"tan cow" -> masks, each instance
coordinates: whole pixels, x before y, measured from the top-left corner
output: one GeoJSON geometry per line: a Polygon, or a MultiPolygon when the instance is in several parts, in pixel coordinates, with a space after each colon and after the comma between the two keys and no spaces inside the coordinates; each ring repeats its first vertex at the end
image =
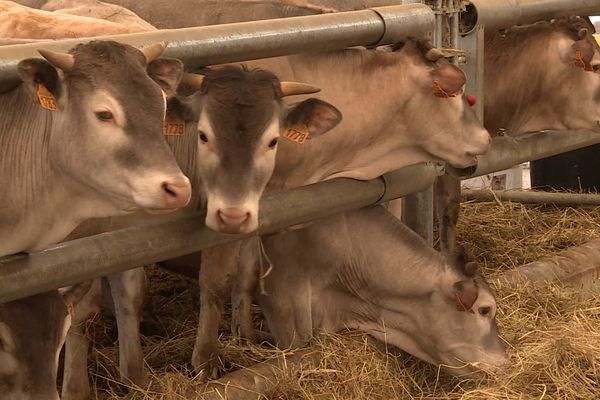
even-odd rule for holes
{"type": "Polygon", "coordinates": [[[53,13],[29,8],[10,1],[2,0],[0,4],[0,37],[5,38],[50,39],[72,38],[102,36],[110,34],[132,33],[146,31],[150,28],[138,26],[134,24],[122,25],[98,19],[76,16],[67,14],[53,13]]]}

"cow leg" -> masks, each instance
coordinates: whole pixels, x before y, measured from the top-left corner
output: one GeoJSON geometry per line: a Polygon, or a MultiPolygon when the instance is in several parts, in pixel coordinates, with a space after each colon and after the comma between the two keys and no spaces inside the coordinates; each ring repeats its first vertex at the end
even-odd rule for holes
{"type": "Polygon", "coordinates": [[[223,312],[225,299],[231,298],[232,278],[237,271],[237,264],[240,242],[233,242],[202,251],[201,258],[201,267],[199,275],[200,297],[200,313],[196,341],[191,361],[199,380],[205,380],[216,375],[217,370],[218,346],[218,334],[223,312]]]}
{"type": "Polygon", "coordinates": [[[120,374],[121,383],[143,386],[145,381],[143,354],[141,345],[139,329],[146,285],[146,276],[143,268],[137,268],[109,276],[108,278],[118,330],[120,374]]]}
{"type": "Polygon", "coordinates": [[[234,287],[232,293],[232,319],[231,324],[232,334],[237,337],[251,341],[255,341],[255,335],[253,327],[251,309],[252,301],[258,285],[259,273],[258,255],[259,237],[255,237],[241,241],[240,246],[238,272],[234,280],[234,287]]]}
{"type": "Polygon", "coordinates": [[[86,334],[86,325],[92,314],[97,314],[100,310],[100,305],[102,301],[101,280],[97,278],[93,283],[92,288],[76,306],[72,318],[72,323],[67,335],[65,343],[65,348],[64,369],[61,398],[64,400],[85,400],[89,399],[91,394],[88,373],[88,358],[89,340],[86,334]]]}
{"type": "Polygon", "coordinates": [[[456,242],[456,227],[458,222],[460,207],[460,180],[450,175],[441,175],[436,179],[435,186],[435,208],[438,220],[439,227],[440,247],[441,252],[449,254],[453,253],[456,242]]]}

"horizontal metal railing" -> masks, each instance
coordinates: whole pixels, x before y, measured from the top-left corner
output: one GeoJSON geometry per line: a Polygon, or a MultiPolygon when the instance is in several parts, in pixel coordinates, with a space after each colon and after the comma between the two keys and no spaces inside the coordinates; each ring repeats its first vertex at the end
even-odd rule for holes
{"type": "MultiPolygon", "coordinates": [[[[97,277],[195,252],[252,235],[226,235],[215,232],[204,226],[204,213],[198,213],[191,215],[181,216],[165,222],[133,227],[63,243],[44,251],[27,255],[18,255],[0,259],[0,302],[7,301],[97,277]]],[[[422,191],[432,185],[435,178],[442,170],[438,165],[427,163],[406,167],[370,181],[360,181],[349,179],[337,179],[266,195],[261,200],[260,228],[259,233],[264,234],[276,232],[287,227],[357,208],[402,197],[422,191]]],[[[517,164],[524,161],[550,156],[563,151],[555,143],[570,149],[586,146],[600,142],[600,133],[576,131],[572,132],[544,132],[528,135],[522,139],[495,138],[489,154],[480,158],[485,167],[471,176],[476,176],[517,164]],[[520,148],[532,151],[514,151],[520,148]]]]}
{"type": "MultiPolygon", "coordinates": [[[[137,46],[142,46],[161,41],[168,41],[170,44],[164,55],[180,59],[189,67],[193,67],[308,52],[317,52],[355,46],[371,46],[397,43],[409,36],[419,37],[430,33],[433,28],[434,14],[430,8],[422,4],[407,4],[331,14],[317,15],[178,29],[172,29],[149,32],[98,37],[93,39],[109,39],[137,46]]],[[[9,87],[18,81],[16,66],[21,59],[40,56],[36,49],[42,48],[58,51],[66,51],[86,39],[74,39],[0,47],[0,89],[9,87]]]]}

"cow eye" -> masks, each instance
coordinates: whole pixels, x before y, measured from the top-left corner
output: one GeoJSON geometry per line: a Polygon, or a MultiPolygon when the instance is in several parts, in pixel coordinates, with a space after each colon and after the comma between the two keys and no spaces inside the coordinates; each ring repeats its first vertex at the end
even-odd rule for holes
{"type": "Polygon", "coordinates": [[[268,148],[273,148],[277,145],[278,141],[278,138],[275,138],[271,140],[268,146],[270,147],[268,148]]]}
{"type": "Polygon", "coordinates": [[[489,315],[491,311],[491,307],[480,307],[479,310],[478,309],[480,315],[486,317],[489,315]]]}
{"type": "Polygon", "coordinates": [[[199,132],[199,138],[203,143],[207,143],[208,142],[208,138],[204,132],[200,131],[199,132]]]}
{"type": "Polygon", "coordinates": [[[99,112],[95,112],[96,117],[101,121],[105,122],[109,122],[113,120],[114,119],[113,114],[109,111],[97,111],[99,112]]]}

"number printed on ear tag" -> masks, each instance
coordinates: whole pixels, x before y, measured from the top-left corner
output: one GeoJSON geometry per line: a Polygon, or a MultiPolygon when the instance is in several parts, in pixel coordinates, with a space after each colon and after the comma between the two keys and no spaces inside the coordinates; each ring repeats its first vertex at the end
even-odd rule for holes
{"type": "Polygon", "coordinates": [[[300,125],[291,127],[284,130],[282,136],[296,143],[301,144],[305,143],[306,141],[310,139],[310,136],[308,128],[306,125],[300,125]]]}
{"type": "Polygon", "coordinates": [[[48,110],[55,111],[57,110],[56,97],[41,83],[39,82],[37,92],[38,100],[41,107],[48,110]]]}
{"type": "Polygon", "coordinates": [[[166,136],[179,136],[184,135],[185,131],[185,122],[182,120],[169,117],[166,117],[164,122],[163,129],[163,134],[166,136]]]}

